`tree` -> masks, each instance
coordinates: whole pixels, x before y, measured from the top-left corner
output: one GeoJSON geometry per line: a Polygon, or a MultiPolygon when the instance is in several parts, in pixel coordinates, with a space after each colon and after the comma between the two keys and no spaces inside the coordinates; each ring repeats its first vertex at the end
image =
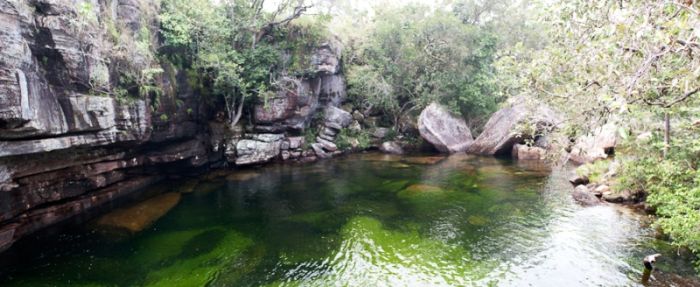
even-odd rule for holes
{"type": "Polygon", "coordinates": [[[483,115],[494,109],[498,99],[493,97],[493,75],[490,66],[495,48],[495,38],[477,27],[465,24],[450,11],[436,10],[429,13],[426,7],[409,5],[404,7],[378,11],[373,28],[366,41],[360,42],[359,51],[349,64],[348,80],[350,96],[368,109],[376,109],[389,116],[392,123],[398,124],[400,116],[425,106],[432,101],[437,101],[450,107],[454,111],[473,118],[483,115]]]}
{"type": "Polygon", "coordinates": [[[244,111],[244,105],[251,100],[266,95],[278,83],[276,71],[280,64],[280,49],[274,41],[275,32],[299,17],[310,7],[302,0],[282,0],[273,12],[265,12],[265,0],[245,1],[230,1],[214,2],[207,0],[168,0],[163,5],[163,11],[160,17],[163,37],[165,41],[165,49],[184,51],[189,55],[187,60],[193,68],[203,73],[212,82],[214,93],[224,98],[229,124],[233,128],[240,120],[244,111]]]}

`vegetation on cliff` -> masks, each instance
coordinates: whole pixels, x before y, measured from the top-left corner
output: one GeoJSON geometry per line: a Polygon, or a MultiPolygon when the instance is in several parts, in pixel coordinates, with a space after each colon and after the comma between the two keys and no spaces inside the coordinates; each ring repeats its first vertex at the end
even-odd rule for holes
{"type": "Polygon", "coordinates": [[[264,10],[265,1],[226,1],[219,3],[206,0],[185,1],[181,0],[169,0],[164,2],[159,18],[161,22],[161,34],[164,40],[163,53],[179,65],[193,70],[199,73],[200,80],[207,83],[213,94],[222,97],[226,104],[229,124],[234,127],[243,116],[245,104],[258,99],[267,99],[273,90],[292,89],[288,76],[302,74],[307,67],[301,63],[310,62],[300,54],[311,54],[311,47],[316,47],[321,39],[323,31],[317,27],[323,23],[323,17],[298,24],[292,22],[302,17],[312,17],[303,15],[311,6],[304,1],[282,0],[273,12],[264,10]]]}

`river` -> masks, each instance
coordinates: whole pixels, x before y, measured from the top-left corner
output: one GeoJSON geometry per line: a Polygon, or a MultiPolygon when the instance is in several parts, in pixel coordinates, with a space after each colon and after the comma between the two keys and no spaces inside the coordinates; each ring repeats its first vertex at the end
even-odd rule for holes
{"type": "Polygon", "coordinates": [[[254,169],[211,173],[200,178],[166,183],[152,188],[158,192],[186,192],[177,196],[177,205],[143,231],[127,233],[107,229],[98,220],[70,224],[40,232],[18,243],[0,257],[0,286],[641,286],[642,258],[651,253],[662,253],[651,286],[688,286],[697,282],[691,256],[677,250],[666,241],[658,239],[648,217],[623,207],[608,205],[582,207],[573,202],[564,171],[488,157],[454,156],[447,159],[431,156],[396,156],[368,153],[352,155],[307,165],[275,164],[254,169]]]}

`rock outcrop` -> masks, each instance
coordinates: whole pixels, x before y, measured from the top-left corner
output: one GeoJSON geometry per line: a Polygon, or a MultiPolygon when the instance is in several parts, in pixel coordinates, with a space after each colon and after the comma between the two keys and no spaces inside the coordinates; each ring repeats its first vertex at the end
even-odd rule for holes
{"type": "Polygon", "coordinates": [[[187,84],[186,75],[169,65],[156,63],[149,55],[152,51],[129,51],[116,49],[117,43],[103,32],[107,22],[122,28],[120,41],[134,41],[133,33],[141,29],[142,17],[156,17],[146,11],[155,11],[152,2],[114,1],[115,6],[105,7],[97,0],[82,8],[72,1],[62,0],[11,1],[0,2],[0,98],[0,251],[25,234],[133,194],[141,189],[167,177],[169,172],[177,173],[198,169],[217,157],[211,157],[205,106],[200,106],[200,98],[187,84]],[[151,67],[158,64],[163,72],[153,79],[160,93],[143,97],[135,91],[118,90],[118,82],[123,69],[134,70],[151,67]],[[87,19],[76,19],[84,13],[87,19]]]}
{"type": "Polygon", "coordinates": [[[273,98],[267,99],[266,103],[259,103],[254,108],[254,116],[255,130],[259,132],[274,133],[289,131],[299,132],[309,128],[314,115],[327,108],[339,106],[346,97],[346,84],[340,68],[341,52],[338,44],[323,43],[311,56],[311,67],[314,71],[311,76],[300,80],[287,79],[284,85],[289,88],[278,91],[273,98]]]}
{"type": "Polygon", "coordinates": [[[236,147],[237,153],[235,161],[236,165],[245,165],[266,163],[279,155],[281,150],[282,139],[284,138],[284,134],[257,134],[251,139],[245,139],[238,141],[236,147]]]}
{"type": "Polygon", "coordinates": [[[421,137],[433,145],[439,152],[448,153],[464,152],[472,144],[473,140],[470,130],[463,119],[451,114],[446,108],[436,103],[432,103],[422,111],[418,119],[418,127],[421,137]]]}
{"type": "Polygon", "coordinates": [[[467,152],[471,153],[487,155],[497,155],[510,154],[513,150],[514,145],[524,143],[526,139],[531,139],[536,140],[535,135],[540,134],[545,130],[552,129],[561,122],[561,118],[555,111],[543,104],[531,104],[523,102],[518,97],[511,102],[509,106],[502,109],[493,114],[486,124],[483,131],[468,148],[467,152]],[[520,125],[527,125],[533,128],[527,131],[519,130],[523,127],[520,125]]]}

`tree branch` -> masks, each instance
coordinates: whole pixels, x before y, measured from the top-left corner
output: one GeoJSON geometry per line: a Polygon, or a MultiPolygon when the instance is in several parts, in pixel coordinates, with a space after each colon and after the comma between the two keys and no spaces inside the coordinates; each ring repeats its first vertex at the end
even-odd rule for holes
{"type": "Polygon", "coordinates": [[[627,91],[628,96],[631,96],[635,86],[641,77],[645,75],[655,62],[656,62],[660,59],[671,50],[666,47],[667,46],[662,46],[659,50],[659,52],[654,54],[647,59],[637,71],[633,77],[632,80],[628,86],[627,91]]]}
{"type": "Polygon", "coordinates": [[[672,106],[682,102],[686,100],[695,94],[699,92],[700,92],[700,87],[699,87],[687,92],[681,96],[674,99],[669,102],[657,101],[643,100],[645,104],[652,106],[659,106],[665,108],[669,108],[672,106]]]}

